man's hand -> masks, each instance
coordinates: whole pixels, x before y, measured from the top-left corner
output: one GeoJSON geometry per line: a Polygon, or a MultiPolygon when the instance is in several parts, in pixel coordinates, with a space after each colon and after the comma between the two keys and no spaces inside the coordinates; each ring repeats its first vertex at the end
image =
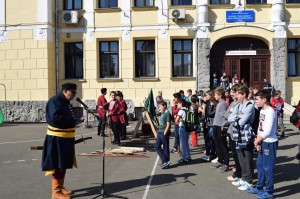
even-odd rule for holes
{"type": "Polygon", "coordinates": [[[256,149],[258,152],[261,151],[261,145],[257,145],[256,148],[256,149]]]}

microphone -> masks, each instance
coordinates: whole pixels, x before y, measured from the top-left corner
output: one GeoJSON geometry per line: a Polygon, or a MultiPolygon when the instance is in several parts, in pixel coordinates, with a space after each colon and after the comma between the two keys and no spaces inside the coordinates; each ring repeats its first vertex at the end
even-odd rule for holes
{"type": "Polygon", "coordinates": [[[81,99],[77,97],[76,100],[78,102],[83,106],[85,110],[88,110],[88,106],[83,102],[82,101],[81,99]]]}

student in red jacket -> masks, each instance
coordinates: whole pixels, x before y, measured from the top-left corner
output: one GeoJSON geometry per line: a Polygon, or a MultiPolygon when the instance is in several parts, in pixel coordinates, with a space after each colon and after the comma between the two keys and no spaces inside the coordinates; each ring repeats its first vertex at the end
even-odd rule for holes
{"type": "Polygon", "coordinates": [[[117,99],[116,101],[116,92],[114,91],[112,91],[110,92],[111,100],[108,104],[108,111],[107,115],[109,119],[109,123],[114,135],[114,139],[112,142],[112,144],[120,144],[119,126],[119,118],[118,114],[119,108],[119,103],[117,99]]]}
{"type": "Polygon", "coordinates": [[[281,129],[281,137],[284,137],[285,135],[284,131],[283,116],[284,100],[281,96],[281,91],[279,90],[278,89],[275,93],[274,97],[271,98],[271,105],[272,107],[275,111],[277,113],[278,123],[281,129]]]}
{"type": "Polygon", "coordinates": [[[98,122],[99,120],[98,127],[98,135],[103,136],[105,136],[104,132],[105,130],[106,116],[107,104],[108,106],[105,96],[107,94],[107,90],[106,88],[102,88],[101,90],[101,94],[98,98],[97,105],[97,111],[99,115],[98,122]]]}
{"type": "Polygon", "coordinates": [[[117,95],[116,97],[119,103],[119,109],[118,113],[119,117],[120,135],[120,139],[122,140],[126,140],[126,127],[128,124],[128,116],[126,112],[127,110],[127,105],[125,101],[124,99],[123,101],[123,96],[122,92],[118,91],[117,90],[117,95]]]}

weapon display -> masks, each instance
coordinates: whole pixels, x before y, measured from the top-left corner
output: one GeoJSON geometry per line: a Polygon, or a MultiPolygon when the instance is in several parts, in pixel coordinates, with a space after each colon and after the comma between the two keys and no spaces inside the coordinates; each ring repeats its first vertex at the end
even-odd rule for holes
{"type": "MultiPolygon", "coordinates": [[[[86,140],[92,139],[92,137],[87,137],[83,138],[82,134],[81,136],[82,138],[75,140],[75,144],[77,144],[83,142],[85,143],[85,139],[86,140]]],[[[43,146],[31,146],[31,150],[43,150],[43,146]]]]}

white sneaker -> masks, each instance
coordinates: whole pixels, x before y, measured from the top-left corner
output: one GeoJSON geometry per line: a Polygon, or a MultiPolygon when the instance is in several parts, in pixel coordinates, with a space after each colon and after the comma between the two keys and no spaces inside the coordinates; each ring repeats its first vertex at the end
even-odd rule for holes
{"type": "Polygon", "coordinates": [[[227,180],[233,182],[237,180],[239,178],[235,177],[235,178],[231,176],[229,176],[228,175],[227,180]]]}
{"type": "Polygon", "coordinates": [[[213,163],[217,163],[218,162],[218,158],[216,158],[211,161],[213,163]]]}
{"type": "Polygon", "coordinates": [[[209,161],[209,156],[208,156],[204,155],[206,156],[201,157],[202,160],[209,161]]]}
{"type": "Polygon", "coordinates": [[[236,181],[232,182],[232,185],[236,186],[240,186],[245,182],[240,178],[238,178],[236,181]]]}
{"type": "Polygon", "coordinates": [[[243,185],[242,183],[241,186],[238,187],[238,190],[243,191],[245,191],[252,188],[253,185],[248,183],[249,182],[244,181],[243,185]]]}

